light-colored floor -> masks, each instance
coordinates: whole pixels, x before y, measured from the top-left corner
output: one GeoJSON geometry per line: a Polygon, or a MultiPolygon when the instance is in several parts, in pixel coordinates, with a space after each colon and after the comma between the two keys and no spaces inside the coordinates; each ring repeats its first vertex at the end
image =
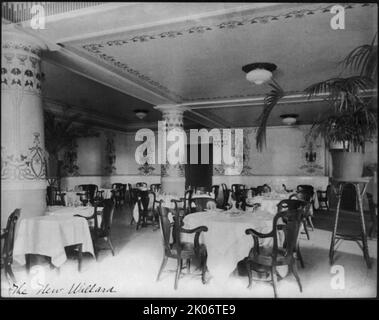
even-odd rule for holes
{"type": "MultiPolygon", "coordinates": [[[[77,261],[69,259],[59,270],[51,269],[48,264],[33,266],[28,276],[24,267],[15,265],[13,269],[17,279],[17,286],[10,287],[2,272],[2,296],[23,297],[165,297],[193,297],[197,298],[212,297],[273,298],[273,290],[270,283],[254,281],[251,289],[247,289],[247,277],[231,277],[220,283],[213,278],[208,284],[203,285],[198,271],[193,275],[186,275],[186,270],[183,270],[184,276],[180,278],[178,290],[173,290],[175,272],[163,272],[160,282],[155,281],[162,257],[162,247],[160,230],[154,232],[152,226],[136,232],[134,226],[129,226],[130,214],[126,209],[117,213],[114,222],[113,230],[116,255],[112,256],[110,251],[101,251],[97,262],[90,256],[85,256],[81,274],[77,269],[77,261]],[[90,286],[94,292],[84,294],[79,292],[90,286]],[[98,290],[113,288],[111,293],[97,293],[98,290]],[[73,294],[68,293],[73,285],[78,288],[77,293],[73,294]]],[[[359,248],[354,242],[344,241],[338,248],[334,269],[329,265],[328,256],[331,233],[317,229],[311,233],[311,240],[307,240],[303,234],[301,238],[302,254],[306,264],[304,269],[298,267],[303,289],[301,294],[293,276],[290,275],[278,282],[278,297],[314,298],[373,297],[377,296],[377,240],[369,240],[369,251],[373,262],[371,270],[367,268],[359,248]]],[[[177,261],[170,259],[165,270],[175,270],[177,261]]]]}

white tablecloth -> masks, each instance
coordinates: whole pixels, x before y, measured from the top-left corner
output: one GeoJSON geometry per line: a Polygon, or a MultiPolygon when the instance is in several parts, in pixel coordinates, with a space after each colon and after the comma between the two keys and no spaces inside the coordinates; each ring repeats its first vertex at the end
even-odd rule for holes
{"type": "Polygon", "coordinates": [[[261,205],[259,209],[265,211],[269,212],[270,214],[275,215],[277,212],[277,205],[283,200],[282,198],[278,199],[279,198],[274,199],[262,196],[258,196],[251,198],[248,202],[249,204],[258,203],[261,205]]]}
{"type": "Polygon", "coordinates": [[[78,244],[82,244],[82,251],[90,253],[94,255],[93,245],[87,221],[85,219],[68,215],[46,215],[35,217],[22,219],[19,223],[16,231],[13,256],[16,261],[21,264],[25,264],[25,254],[36,254],[51,257],[51,261],[54,266],[59,267],[66,261],[67,257],[65,251],[66,246],[78,244]]]}
{"type": "MultiPolygon", "coordinates": [[[[69,216],[80,215],[85,217],[89,217],[93,215],[94,211],[94,207],[88,206],[69,207],[61,206],[49,206],[47,209],[46,215],[54,215],[69,216]]],[[[102,217],[101,214],[98,214],[97,218],[98,222],[98,226],[100,227],[102,217]]],[[[92,226],[94,225],[94,220],[92,219],[87,221],[91,227],[92,226]]],[[[103,207],[97,207],[97,212],[99,213],[103,210],[103,207]]]]}
{"type": "MultiPolygon", "coordinates": [[[[258,210],[254,213],[249,212],[245,212],[239,215],[231,215],[229,211],[198,212],[185,216],[183,229],[191,229],[200,226],[208,226],[208,232],[202,232],[200,238],[200,242],[206,245],[208,254],[207,265],[210,272],[213,277],[221,281],[226,279],[235,268],[238,262],[248,255],[253,245],[253,239],[251,235],[245,235],[245,229],[252,228],[263,233],[271,232],[272,228],[273,216],[267,212],[258,210]]],[[[182,234],[182,241],[193,242],[194,235],[182,234]]],[[[262,239],[261,245],[271,245],[272,238],[262,239]]]]}

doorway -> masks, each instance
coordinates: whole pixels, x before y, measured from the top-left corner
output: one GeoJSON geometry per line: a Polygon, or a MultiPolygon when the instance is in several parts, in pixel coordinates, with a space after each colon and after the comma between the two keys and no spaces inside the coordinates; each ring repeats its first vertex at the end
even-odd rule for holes
{"type": "Polygon", "coordinates": [[[213,166],[213,145],[208,143],[209,149],[209,164],[201,164],[201,145],[199,142],[198,146],[198,164],[190,164],[190,151],[191,145],[187,143],[187,163],[185,166],[185,171],[186,189],[189,187],[193,188],[196,187],[204,187],[210,191],[212,186],[213,166]]]}

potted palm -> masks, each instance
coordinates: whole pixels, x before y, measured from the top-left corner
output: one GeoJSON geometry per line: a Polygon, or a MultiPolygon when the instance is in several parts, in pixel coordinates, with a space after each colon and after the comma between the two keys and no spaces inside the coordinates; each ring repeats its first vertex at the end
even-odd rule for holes
{"type": "MultiPolygon", "coordinates": [[[[376,87],[377,81],[377,45],[375,45],[376,34],[371,44],[362,45],[351,51],[341,63],[344,71],[354,72],[352,76],[332,78],[309,86],[303,92],[309,98],[322,95],[330,107],[328,112],[317,119],[312,125],[310,134],[316,137],[321,135],[325,140],[327,145],[331,149],[334,178],[352,178],[362,177],[365,142],[372,138],[377,132],[377,112],[375,108],[376,98],[366,94],[376,87]],[[337,150],[335,145],[341,145],[337,150]]],[[[264,108],[259,120],[259,125],[256,137],[257,150],[261,150],[265,144],[265,131],[268,118],[272,110],[280,99],[284,96],[284,92],[278,83],[274,81],[270,84],[272,88],[270,93],[266,95],[264,102],[264,108]]]]}
{"type": "Polygon", "coordinates": [[[57,184],[58,189],[60,189],[61,171],[64,161],[59,158],[60,152],[65,149],[71,149],[77,138],[84,137],[98,136],[99,132],[93,131],[89,126],[75,126],[75,122],[81,117],[81,114],[76,114],[64,120],[58,120],[54,114],[49,111],[44,111],[45,135],[45,147],[48,153],[49,159],[47,166],[47,176],[50,185],[57,184]]]}

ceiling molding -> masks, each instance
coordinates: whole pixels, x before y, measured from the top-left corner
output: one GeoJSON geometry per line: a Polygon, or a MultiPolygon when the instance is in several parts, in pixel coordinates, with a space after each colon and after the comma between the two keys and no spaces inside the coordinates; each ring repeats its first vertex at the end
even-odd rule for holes
{"type": "MultiPolygon", "coordinates": [[[[116,28],[112,28],[108,30],[97,32],[88,33],[74,36],[57,39],[57,42],[73,42],[80,41],[85,39],[88,40],[100,37],[130,32],[138,30],[142,30],[156,28],[188,21],[198,21],[202,19],[207,19],[225,15],[237,14],[245,11],[252,10],[256,11],[259,10],[272,9],[272,7],[276,7],[279,5],[276,3],[266,3],[244,4],[239,7],[227,9],[223,9],[210,12],[194,14],[189,16],[185,15],[179,17],[167,19],[160,20],[149,23],[145,23],[124,27],[116,28]]],[[[139,5],[143,6],[145,4],[137,3],[132,4],[135,5],[139,5]]],[[[112,8],[107,9],[111,10],[112,8]]]]}
{"type": "MultiPolygon", "coordinates": [[[[277,21],[283,20],[304,18],[315,14],[330,14],[330,9],[334,4],[307,4],[308,8],[287,9],[282,13],[274,15],[266,15],[262,14],[258,16],[256,12],[238,19],[230,19],[220,23],[218,22],[213,24],[195,25],[168,31],[148,33],[144,32],[139,35],[96,42],[84,42],[79,45],[86,53],[110,66],[114,67],[136,79],[167,93],[177,102],[182,103],[189,101],[197,101],[207,99],[202,97],[192,98],[188,98],[181,95],[177,92],[174,92],[158,81],[142,73],[131,66],[118,60],[118,58],[104,52],[104,48],[109,47],[116,46],[120,47],[137,43],[146,43],[152,41],[156,42],[162,39],[174,39],[182,37],[185,35],[198,35],[216,30],[224,30],[237,29],[243,26],[251,26],[254,24],[263,24],[274,23],[277,21]]],[[[374,4],[346,3],[348,4],[340,4],[347,9],[353,9],[359,7],[376,5],[374,4]]],[[[210,100],[222,98],[220,97],[212,97],[210,100]]]]}
{"type": "MultiPolygon", "coordinates": [[[[189,108],[191,111],[205,109],[214,109],[236,107],[262,107],[264,104],[264,100],[265,96],[257,96],[250,98],[236,99],[216,100],[212,101],[200,102],[182,103],[181,105],[189,108]]],[[[309,99],[302,91],[297,93],[292,93],[286,95],[278,101],[278,104],[292,104],[307,103],[324,102],[327,95],[328,97],[328,93],[318,95],[309,99]]],[[[377,96],[377,89],[374,89],[365,91],[360,94],[364,97],[373,97],[377,96]]]]}
{"type": "Polygon", "coordinates": [[[129,80],[102,66],[80,56],[62,47],[59,52],[43,52],[43,59],[48,62],[71,71],[82,76],[97,82],[128,95],[132,96],[143,101],[153,104],[162,103],[167,103],[174,102],[167,98],[153,91],[148,89],[144,86],[140,85],[133,81],[129,80]]]}

